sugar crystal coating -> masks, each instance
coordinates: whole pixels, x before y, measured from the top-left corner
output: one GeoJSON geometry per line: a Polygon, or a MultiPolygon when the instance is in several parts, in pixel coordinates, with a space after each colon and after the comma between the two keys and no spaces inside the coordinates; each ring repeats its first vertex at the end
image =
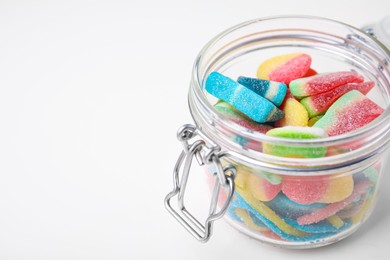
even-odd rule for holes
{"type": "Polygon", "coordinates": [[[281,82],[288,84],[293,80],[302,77],[309,71],[311,63],[311,58],[309,55],[302,53],[292,53],[289,54],[278,56],[271,58],[263,62],[259,67],[257,73],[257,77],[260,79],[265,79],[274,81],[281,82]]]}
{"type": "Polygon", "coordinates": [[[306,215],[301,216],[297,218],[297,222],[302,225],[306,225],[319,222],[330,216],[331,216],[343,209],[352,202],[359,196],[365,192],[370,186],[370,181],[366,179],[356,184],[354,188],[353,192],[349,197],[344,200],[334,203],[332,203],[325,207],[306,215]]]}
{"type": "Polygon", "coordinates": [[[362,76],[355,72],[349,71],[343,71],[339,72],[325,73],[314,75],[314,76],[293,80],[289,85],[290,90],[293,95],[298,98],[302,98],[307,96],[316,95],[333,89],[340,86],[350,83],[361,83],[365,80],[362,76]]]}
{"type": "Polygon", "coordinates": [[[275,122],[275,126],[279,127],[288,126],[307,126],[309,118],[308,113],[304,106],[298,101],[294,98],[286,98],[284,102],[280,108],[284,113],[285,117],[275,122]]]}
{"type": "Polygon", "coordinates": [[[273,81],[257,79],[256,78],[242,77],[242,76],[238,78],[237,82],[245,86],[256,93],[264,97],[270,101],[276,106],[279,106],[283,101],[286,94],[287,88],[287,86],[283,83],[273,81]]]}
{"type": "MultiPolygon", "coordinates": [[[[285,157],[300,158],[313,158],[324,157],[326,153],[327,148],[322,146],[304,147],[298,147],[278,145],[269,143],[263,143],[263,152],[268,154],[285,157]]],[[[305,139],[322,138],[327,136],[325,132],[321,128],[309,127],[287,126],[285,127],[275,128],[267,132],[267,135],[278,137],[294,139],[305,139]]]]}
{"type": "Polygon", "coordinates": [[[329,183],[329,179],[322,176],[306,176],[303,178],[300,176],[295,177],[291,176],[287,176],[289,177],[284,178],[282,185],[282,192],[291,200],[300,204],[310,204],[320,202],[326,192],[328,188],[329,183]]]}
{"type": "Polygon", "coordinates": [[[366,95],[374,86],[374,82],[370,81],[371,82],[357,83],[349,83],[335,88],[335,89],[315,95],[303,98],[300,103],[305,107],[309,114],[309,117],[313,117],[319,115],[324,114],[331,105],[340,97],[344,94],[352,90],[359,90],[362,94],[366,95]]]}
{"type": "Polygon", "coordinates": [[[384,111],[382,108],[365,96],[356,90],[352,90],[341,97],[330,107],[322,118],[312,126],[324,129],[329,136],[335,136],[355,130],[366,125],[381,115],[384,111]]]}
{"type": "Polygon", "coordinates": [[[225,116],[230,120],[248,129],[265,134],[265,133],[274,128],[270,125],[258,123],[252,120],[239,111],[234,108],[233,106],[228,103],[224,101],[220,100],[214,106],[214,108],[225,116]]]}
{"type": "Polygon", "coordinates": [[[281,184],[277,184],[275,185],[267,181],[266,179],[250,174],[247,180],[247,187],[256,199],[263,201],[269,201],[273,199],[281,190],[282,185],[281,184]]]}
{"type": "Polygon", "coordinates": [[[217,72],[212,72],[208,77],[206,81],[205,88],[210,94],[227,102],[253,120],[261,123],[266,122],[270,122],[278,120],[284,116],[283,112],[266,99],[265,98],[231,79],[217,72]]]}
{"type": "Polygon", "coordinates": [[[349,175],[341,176],[334,176],[330,177],[328,181],[328,185],[326,190],[319,202],[326,203],[332,203],[340,201],[347,198],[348,197],[352,194],[354,186],[354,182],[353,177],[350,173],[349,175]]]}

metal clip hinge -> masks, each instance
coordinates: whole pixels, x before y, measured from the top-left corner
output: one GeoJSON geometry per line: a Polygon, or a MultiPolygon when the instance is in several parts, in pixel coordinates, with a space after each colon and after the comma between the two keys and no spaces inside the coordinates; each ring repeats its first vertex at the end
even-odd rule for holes
{"type": "Polygon", "coordinates": [[[175,219],[190,233],[198,240],[205,243],[210,238],[212,231],[212,223],[223,216],[227,209],[233,196],[234,190],[234,180],[236,172],[234,166],[230,165],[222,167],[218,153],[220,149],[215,145],[210,148],[206,146],[205,141],[201,139],[189,144],[190,139],[197,135],[196,127],[189,125],[184,125],[178,132],[178,139],[183,143],[184,147],[175,165],[173,173],[173,189],[165,198],[165,206],[175,219]],[[210,164],[214,165],[216,171],[214,175],[215,180],[212,195],[208,216],[203,224],[192,215],[186,208],[184,204],[184,196],[193,157],[197,158],[199,165],[210,164]],[[218,199],[221,186],[227,190],[227,199],[217,212],[218,199]],[[174,209],[171,205],[171,199],[177,195],[177,202],[178,210],[174,209]],[[179,179],[179,173],[182,168],[182,173],[179,179]]]}

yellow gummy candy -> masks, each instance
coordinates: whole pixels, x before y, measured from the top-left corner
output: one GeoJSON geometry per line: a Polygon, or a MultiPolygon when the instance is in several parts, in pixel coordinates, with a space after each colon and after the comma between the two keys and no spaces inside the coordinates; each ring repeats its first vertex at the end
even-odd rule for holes
{"type": "Polygon", "coordinates": [[[373,197],[372,197],[366,201],[365,202],[360,210],[353,216],[352,215],[351,221],[352,219],[352,224],[358,224],[362,222],[367,215],[367,214],[370,208],[371,210],[371,206],[373,199],[373,197]]]}
{"type": "Polygon", "coordinates": [[[304,127],[308,125],[308,122],[309,118],[308,113],[305,107],[298,101],[293,98],[288,98],[285,102],[283,108],[282,106],[282,110],[285,114],[285,117],[275,123],[275,126],[279,127],[288,126],[300,126],[304,127]]]}
{"type": "Polygon", "coordinates": [[[346,175],[340,177],[334,176],[336,177],[330,177],[328,181],[329,182],[328,187],[320,202],[325,203],[332,203],[344,200],[352,194],[354,187],[354,183],[352,175],[346,175]]]}
{"type": "Polygon", "coordinates": [[[241,187],[239,188],[245,189],[246,187],[247,180],[250,175],[249,173],[242,171],[237,171],[237,175],[234,180],[236,188],[237,187],[241,187]]]}
{"type": "Polygon", "coordinates": [[[334,215],[327,218],[327,219],[331,225],[337,228],[339,228],[343,226],[344,225],[344,221],[338,216],[336,215],[334,215]]]}

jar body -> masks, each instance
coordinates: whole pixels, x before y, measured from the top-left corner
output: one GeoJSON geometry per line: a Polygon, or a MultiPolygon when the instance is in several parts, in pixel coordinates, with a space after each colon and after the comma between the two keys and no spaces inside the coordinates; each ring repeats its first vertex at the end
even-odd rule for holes
{"type": "MultiPolygon", "coordinates": [[[[230,224],[243,233],[251,237],[273,245],[290,248],[310,248],[330,244],[350,235],[364,222],[372,211],[384,166],[390,134],[388,107],[390,100],[389,54],[382,46],[360,31],[350,26],[329,20],[311,17],[278,17],[251,21],[229,29],[212,40],[202,51],[195,63],[189,97],[189,104],[192,115],[198,129],[227,153],[221,160],[222,164],[232,164],[236,169],[235,192],[225,217],[230,224]],[[385,109],[384,115],[373,125],[355,133],[313,142],[291,142],[269,138],[263,134],[257,133],[229,121],[212,108],[213,99],[204,90],[204,80],[210,72],[217,71],[234,78],[241,76],[253,76],[260,62],[270,57],[294,52],[308,53],[313,59],[312,67],[319,72],[344,71],[349,70],[356,71],[377,85],[368,96],[385,109]],[[311,159],[305,158],[285,158],[265,154],[262,149],[263,144],[304,147],[309,149],[324,148],[327,154],[322,158],[311,159]]],[[[214,170],[209,170],[210,177],[214,170]]]]}
{"type": "MultiPolygon", "coordinates": [[[[251,166],[230,160],[224,162],[235,165],[237,172],[235,183],[235,193],[225,216],[228,223],[241,232],[251,237],[266,243],[277,246],[296,249],[310,248],[327,245],[338,241],[348,236],[358,229],[370,215],[374,207],[379,185],[380,175],[383,170],[384,155],[379,155],[376,159],[366,164],[358,171],[341,172],[337,174],[325,175],[299,176],[285,175],[277,171],[273,173],[259,167],[251,166]]],[[[212,171],[207,174],[212,175],[212,171]]]]}

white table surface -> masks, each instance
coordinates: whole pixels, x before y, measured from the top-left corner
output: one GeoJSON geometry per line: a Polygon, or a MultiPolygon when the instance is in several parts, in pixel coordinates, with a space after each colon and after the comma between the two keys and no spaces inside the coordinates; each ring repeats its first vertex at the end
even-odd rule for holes
{"type": "Polygon", "coordinates": [[[346,240],[328,247],[312,250],[283,250],[261,244],[240,234],[223,221],[216,222],[213,236],[207,244],[198,243],[168,214],[163,205],[163,198],[172,187],[172,167],[181,148],[175,137],[176,130],[182,124],[192,122],[187,107],[187,92],[193,62],[198,52],[211,37],[228,27],[253,18],[284,14],[308,14],[328,17],[360,27],[368,23],[375,22],[390,14],[389,0],[369,1],[277,1],[221,1],[202,0],[182,1],[133,0],[125,1],[2,1],[0,3],[0,259],[258,259],[390,259],[390,176],[386,170],[377,207],[369,221],[357,232],[346,240]]]}

